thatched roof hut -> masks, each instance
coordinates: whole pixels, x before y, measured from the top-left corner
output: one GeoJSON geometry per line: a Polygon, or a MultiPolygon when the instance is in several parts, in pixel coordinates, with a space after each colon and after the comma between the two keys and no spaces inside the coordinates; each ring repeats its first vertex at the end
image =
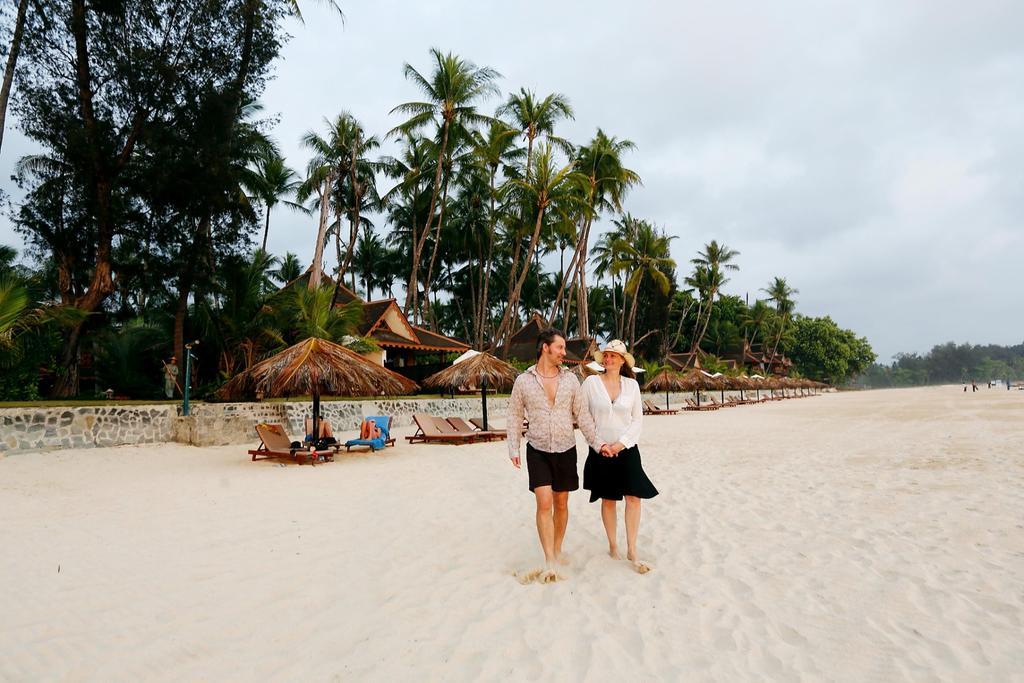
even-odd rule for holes
{"type": "Polygon", "coordinates": [[[312,337],[291,346],[277,354],[254,365],[225,384],[217,393],[221,398],[236,399],[248,397],[259,391],[265,396],[272,397],[303,395],[368,396],[409,394],[416,390],[417,384],[341,345],[321,338],[312,337]]]}
{"type": "Polygon", "coordinates": [[[433,387],[455,389],[468,386],[479,387],[486,381],[488,388],[499,389],[511,387],[519,373],[515,367],[499,359],[488,353],[484,352],[474,354],[458,361],[451,366],[426,378],[423,382],[424,387],[433,387]]]}

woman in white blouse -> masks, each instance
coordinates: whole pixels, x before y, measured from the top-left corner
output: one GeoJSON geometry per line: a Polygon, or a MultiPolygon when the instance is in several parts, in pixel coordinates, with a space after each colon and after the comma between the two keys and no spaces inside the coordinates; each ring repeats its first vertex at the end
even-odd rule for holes
{"type": "Polygon", "coordinates": [[[627,548],[627,559],[639,573],[646,573],[651,568],[637,558],[636,544],[641,514],[641,499],[654,497],[658,492],[643,470],[637,445],[642,427],[642,396],[633,372],[634,359],[621,340],[613,340],[594,353],[595,360],[605,368],[604,374],[588,377],[582,384],[583,394],[597,428],[598,443],[605,443],[600,452],[590,449],[584,468],[584,488],[591,491],[591,503],[601,498],[603,522],[609,542],[609,554],[614,558],[619,559],[616,530],[616,502],[625,498],[625,517],[627,548]]]}

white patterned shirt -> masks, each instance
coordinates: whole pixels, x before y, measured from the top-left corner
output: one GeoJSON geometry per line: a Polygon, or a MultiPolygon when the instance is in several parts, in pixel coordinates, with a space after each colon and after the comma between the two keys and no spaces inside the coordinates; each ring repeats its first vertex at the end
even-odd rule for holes
{"type": "Polygon", "coordinates": [[[550,453],[560,453],[576,447],[574,423],[578,425],[588,443],[598,451],[604,442],[598,440],[593,419],[582,398],[579,381],[573,374],[563,368],[559,369],[559,380],[554,403],[550,403],[534,364],[518,376],[514,384],[509,401],[507,425],[507,439],[510,458],[518,455],[521,441],[521,428],[524,417],[530,422],[525,438],[535,449],[550,453]]]}

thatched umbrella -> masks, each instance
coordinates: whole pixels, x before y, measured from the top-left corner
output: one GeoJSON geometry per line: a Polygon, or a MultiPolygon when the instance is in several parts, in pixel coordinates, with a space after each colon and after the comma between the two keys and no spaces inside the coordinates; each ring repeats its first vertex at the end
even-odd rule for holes
{"type": "Polygon", "coordinates": [[[733,376],[728,378],[729,388],[732,389],[738,389],[740,392],[740,397],[741,401],[745,401],[744,390],[748,390],[753,387],[753,383],[751,379],[744,374],[733,376]]]}
{"type": "Polygon", "coordinates": [[[669,392],[674,390],[677,391],[686,390],[682,378],[669,367],[665,367],[653,375],[643,387],[645,391],[665,391],[666,395],[666,410],[670,409],[669,402],[669,392]]]}
{"type": "Polygon", "coordinates": [[[700,406],[700,391],[705,390],[718,388],[718,384],[714,376],[701,370],[694,368],[680,376],[681,389],[687,391],[693,391],[696,397],[697,405],[700,406]]]}
{"type": "Polygon", "coordinates": [[[471,354],[467,352],[449,367],[426,378],[423,383],[427,387],[445,387],[453,389],[469,385],[480,385],[482,398],[483,430],[488,429],[487,408],[487,389],[489,384],[496,389],[508,387],[514,383],[518,370],[513,366],[487,353],[475,352],[471,354]]]}
{"type": "Polygon", "coordinates": [[[416,383],[386,368],[339,344],[316,337],[310,337],[253,366],[228,382],[217,393],[224,398],[237,398],[259,390],[266,396],[280,397],[311,394],[313,399],[313,435],[315,439],[319,432],[320,395],[361,396],[394,395],[409,394],[417,388],[416,383]]]}

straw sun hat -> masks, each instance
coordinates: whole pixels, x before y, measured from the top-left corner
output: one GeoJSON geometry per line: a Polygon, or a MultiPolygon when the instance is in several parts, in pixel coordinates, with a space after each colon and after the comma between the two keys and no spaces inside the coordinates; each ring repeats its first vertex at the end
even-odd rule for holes
{"type": "Polygon", "coordinates": [[[605,344],[600,350],[594,351],[593,356],[597,363],[603,364],[603,356],[605,352],[612,352],[621,355],[624,359],[629,368],[633,368],[635,364],[635,359],[627,350],[626,346],[622,340],[614,339],[605,344]]]}

